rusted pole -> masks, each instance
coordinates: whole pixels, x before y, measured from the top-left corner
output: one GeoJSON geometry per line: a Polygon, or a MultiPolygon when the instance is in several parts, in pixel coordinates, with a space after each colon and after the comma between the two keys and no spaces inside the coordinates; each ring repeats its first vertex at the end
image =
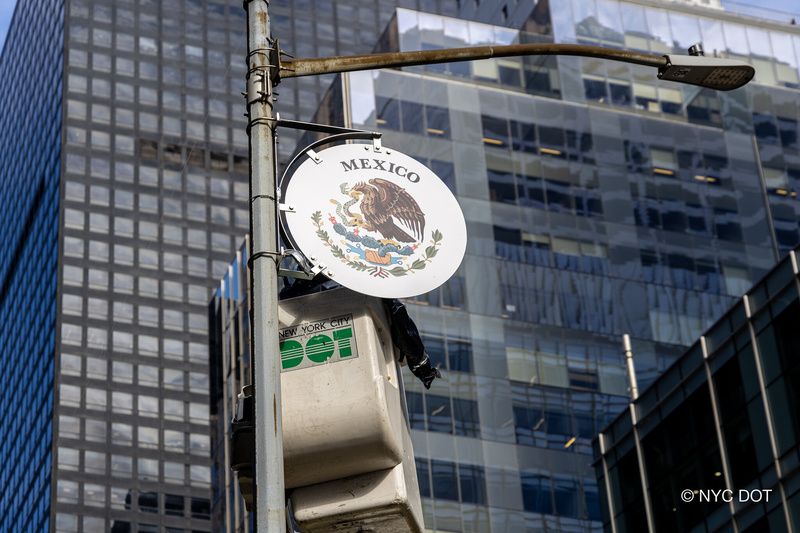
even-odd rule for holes
{"type": "Polygon", "coordinates": [[[280,77],[287,78],[353,71],[475,60],[503,57],[535,55],[566,55],[598,58],[660,68],[668,65],[666,56],[588,45],[545,43],[531,43],[500,46],[486,46],[403,52],[394,52],[349,56],[339,56],[327,58],[310,58],[285,60],[281,62],[280,77]]]}
{"type": "Polygon", "coordinates": [[[247,98],[250,167],[250,218],[252,238],[252,249],[250,259],[252,311],[250,326],[254,366],[256,446],[255,488],[256,492],[256,530],[260,533],[284,533],[286,523],[285,508],[282,420],[281,400],[277,282],[278,261],[276,216],[277,204],[276,200],[273,101],[271,74],[274,68],[270,63],[275,42],[271,39],[267,0],[246,0],[244,6],[247,11],[248,33],[248,49],[247,98]]]}

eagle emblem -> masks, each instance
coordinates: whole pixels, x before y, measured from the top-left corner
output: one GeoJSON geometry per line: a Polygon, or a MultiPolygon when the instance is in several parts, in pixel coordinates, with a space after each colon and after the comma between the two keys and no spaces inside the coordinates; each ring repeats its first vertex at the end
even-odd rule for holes
{"type": "Polygon", "coordinates": [[[410,194],[397,185],[385,179],[377,178],[369,180],[368,184],[360,182],[353,186],[351,194],[357,199],[362,195],[360,207],[363,218],[363,226],[366,231],[378,231],[385,239],[398,241],[406,243],[420,240],[424,234],[425,217],[418,204],[410,194]],[[410,231],[404,231],[397,222],[404,224],[410,231]]]}
{"type": "Polygon", "coordinates": [[[435,257],[442,242],[442,234],[437,230],[432,231],[426,247],[425,215],[416,200],[401,186],[382,178],[373,178],[365,182],[361,181],[351,187],[347,182],[340,184],[339,189],[348,201],[342,202],[334,197],[330,202],[337,207],[327,215],[334,237],[326,228],[321,210],[314,212],[311,218],[316,227],[317,236],[330,248],[334,256],[348,266],[380,278],[403,276],[424,268],[435,257]]]}

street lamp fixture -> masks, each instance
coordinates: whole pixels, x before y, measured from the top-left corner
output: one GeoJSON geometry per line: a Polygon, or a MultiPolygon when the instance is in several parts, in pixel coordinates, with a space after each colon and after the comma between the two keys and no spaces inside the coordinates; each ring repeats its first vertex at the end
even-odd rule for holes
{"type": "Polygon", "coordinates": [[[731,90],[742,86],[751,80],[755,72],[752,66],[740,62],[702,56],[701,47],[692,47],[689,56],[651,54],[603,47],[573,44],[541,43],[489,46],[318,58],[284,60],[277,41],[270,36],[269,0],[244,0],[247,17],[248,40],[246,101],[248,121],[250,173],[250,217],[252,237],[251,267],[252,287],[251,345],[253,354],[254,374],[256,458],[255,478],[257,531],[275,533],[285,531],[285,512],[278,323],[277,277],[279,265],[284,254],[278,247],[276,215],[280,200],[276,188],[275,120],[273,116],[273,88],[283,78],[515,56],[562,55],[589,57],[642,65],[657,68],[659,78],[719,90],[731,90]]]}
{"type": "Polygon", "coordinates": [[[741,87],[747,83],[753,78],[755,71],[751,65],[739,61],[696,55],[668,55],[663,57],[667,63],[659,68],[658,75],[659,79],[695,85],[716,90],[727,91],[741,87]]]}

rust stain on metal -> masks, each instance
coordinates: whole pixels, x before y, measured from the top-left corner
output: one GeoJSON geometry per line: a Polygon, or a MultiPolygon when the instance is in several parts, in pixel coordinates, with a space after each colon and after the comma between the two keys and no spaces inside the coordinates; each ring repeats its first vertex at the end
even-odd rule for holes
{"type": "Polygon", "coordinates": [[[275,436],[276,434],[277,436],[277,404],[275,395],[273,395],[273,419],[274,425],[273,424],[275,436]]]}
{"type": "Polygon", "coordinates": [[[263,25],[267,25],[267,14],[265,11],[261,11],[257,13],[258,21],[258,22],[263,25]]]}

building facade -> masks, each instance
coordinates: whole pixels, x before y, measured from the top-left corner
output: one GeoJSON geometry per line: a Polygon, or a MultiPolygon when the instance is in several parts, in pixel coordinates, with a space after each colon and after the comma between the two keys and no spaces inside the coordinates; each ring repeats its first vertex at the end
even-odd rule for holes
{"type": "MultiPolygon", "coordinates": [[[[242,92],[246,70],[245,13],[239,0],[70,0],[48,1],[19,0],[0,61],[3,110],[0,155],[0,319],[0,337],[3,341],[0,416],[3,439],[0,500],[0,530],[115,531],[208,531],[210,527],[211,444],[209,435],[207,302],[211,291],[249,225],[247,206],[247,143],[242,92]]],[[[362,0],[305,2],[272,1],[273,27],[286,49],[307,55],[371,51],[395,4],[362,0]],[[362,29],[355,33],[341,29],[356,22],[362,29]]],[[[289,118],[309,118],[322,93],[320,80],[304,80],[282,86],[281,111],[289,118]]],[[[455,1],[424,2],[427,9],[455,12],[455,1]]],[[[289,153],[294,142],[289,134],[281,140],[282,153],[289,153]]]]}
{"type": "Polygon", "coordinates": [[[467,219],[469,240],[466,259],[457,275],[440,289],[408,303],[430,351],[446,375],[427,391],[407,378],[407,397],[428,528],[439,531],[593,531],[602,529],[599,490],[592,467],[591,438],[629,403],[621,337],[631,335],[641,386],[649,384],[783,255],[798,243],[798,54],[800,35],[795,26],[755,20],[687,3],[579,1],[538,3],[517,30],[400,9],[380,42],[384,50],[412,50],[500,43],[551,41],[606,45],[660,53],[684,53],[691,44],[702,41],[708,54],[742,59],[756,65],[757,79],[745,89],[724,93],[658,82],[653,69],[582,58],[515,58],[347,74],[331,91],[318,120],[383,132],[383,144],[425,161],[454,190],[467,219]]]}
{"type": "Polygon", "coordinates": [[[54,467],[55,527],[57,531],[116,531],[209,530],[210,484],[206,300],[214,269],[221,270],[224,256],[232,252],[232,238],[247,230],[248,215],[241,199],[246,195],[247,142],[238,113],[237,93],[244,76],[243,10],[220,3],[182,2],[69,2],[65,3],[63,148],[61,173],[62,215],[60,231],[63,250],[59,265],[60,341],[57,346],[57,396],[53,425],[56,438],[54,467]]]}
{"type": "Polygon", "coordinates": [[[800,319],[800,282],[797,251],[793,251],[750,290],[623,413],[598,435],[594,443],[597,474],[602,491],[605,530],[618,532],[661,531],[712,531],[721,530],[790,532],[800,530],[800,370],[797,354],[800,343],[796,325],[800,319]]]}

